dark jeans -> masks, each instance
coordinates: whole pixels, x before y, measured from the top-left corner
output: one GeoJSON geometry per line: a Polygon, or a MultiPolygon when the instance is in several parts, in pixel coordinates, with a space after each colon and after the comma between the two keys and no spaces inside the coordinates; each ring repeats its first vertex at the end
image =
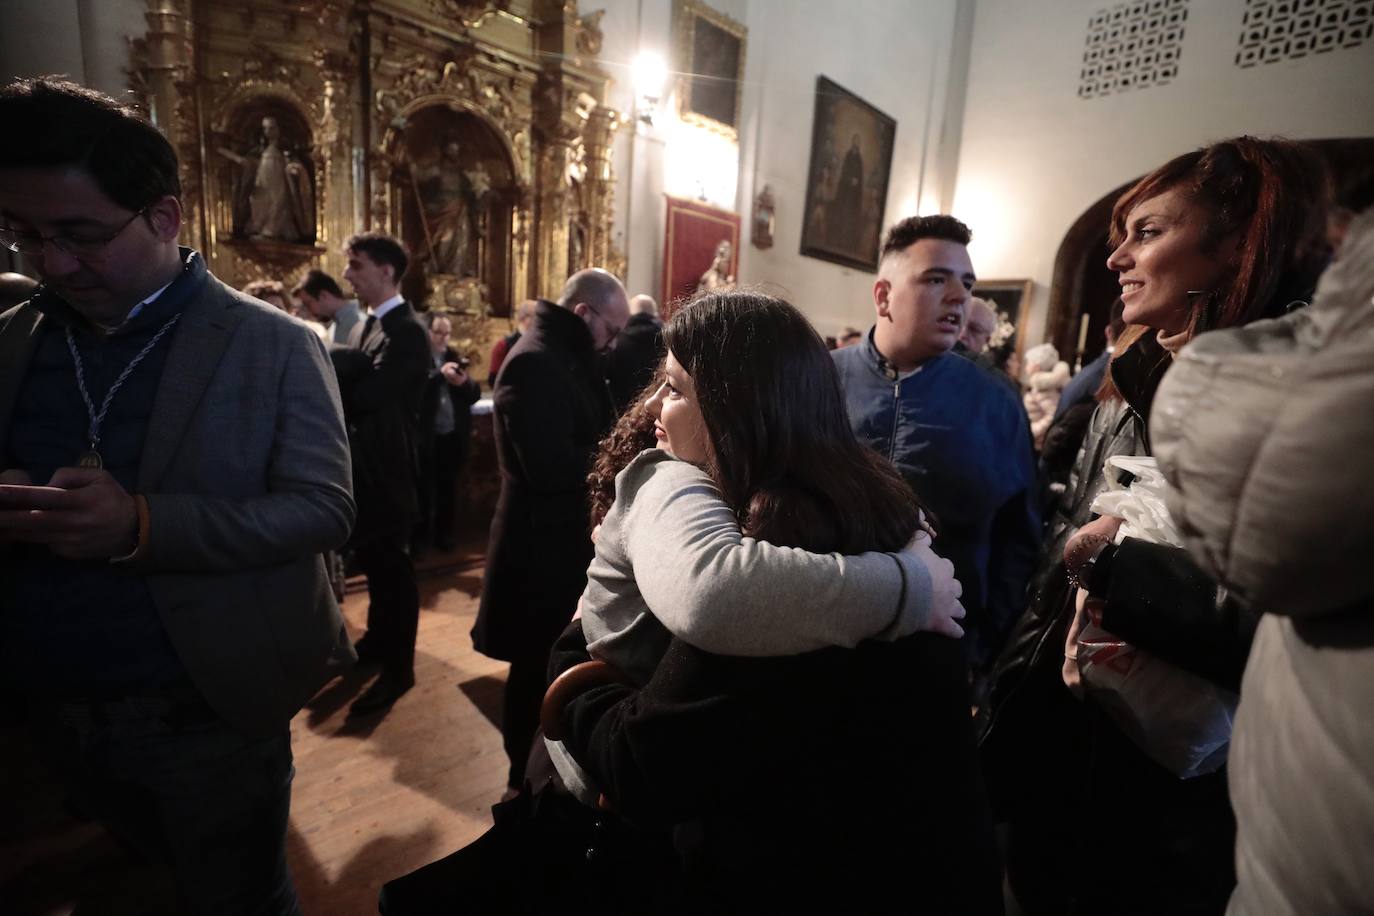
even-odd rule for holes
{"type": "Polygon", "coordinates": [[[378,538],[356,548],[354,557],[367,578],[369,601],[366,641],[383,665],[382,678],[405,683],[412,682],[419,613],[419,597],[412,560],[407,552],[403,534],[378,538]]]}
{"type": "Polygon", "coordinates": [[[176,882],[182,912],[202,914],[296,916],[301,912],[286,863],[286,837],[293,766],[288,729],[268,738],[245,736],[217,717],[188,687],[177,694],[96,702],[43,703],[30,706],[30,720],[38,751],[63,779],[74,803],[139,853],[170,865],[176,882]]]}

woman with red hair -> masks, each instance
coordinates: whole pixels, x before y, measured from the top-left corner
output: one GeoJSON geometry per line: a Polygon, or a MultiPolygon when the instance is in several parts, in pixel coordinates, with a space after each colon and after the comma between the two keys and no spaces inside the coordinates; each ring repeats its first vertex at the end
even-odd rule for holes
{"type": "Polygon", "coordinates": [[[1027,914],[1221,914],[1235,882],[1232,852],[1236,825],[1227,798],[1226,769],[1183,779],[1150,758],[1091,697],[1081,703],[1066,687],[1079,673],[1070,625],[1089,616],[1103,629],[1191,674],[1236,692],[1254,631],[1254,616],[1232,603],[1180,548],[1116,536],[1122,519],[1092,516],[1093,499],[1108,486],[1108,457],[1151,455],[1147,430],[1154,393],[1178,350],[1204,332],[1274,317],[1305,303],[1322,265],[1322,232],[1327,190],[1324,168],[1305,147],[1286,141],[1238,137],[1177,157],[1142,179],[1119,199],[1112,214],[1108,267],[1119,274],[1126,323],[1078,462],[1050,525],[1047,563],[1034,580],[1035,597],[998,663],[982,747],[992,792],[1009,824],[1007,863],[1009,883],[1027,914]]]}

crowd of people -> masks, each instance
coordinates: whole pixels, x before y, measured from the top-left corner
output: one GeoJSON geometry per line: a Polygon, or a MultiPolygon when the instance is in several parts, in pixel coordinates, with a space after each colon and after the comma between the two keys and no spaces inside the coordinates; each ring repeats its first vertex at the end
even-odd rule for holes
{"type": "MultiPolygon", "coordinates": [[[[1374,212],[1367,178],[1332,207],[1324,167],[1301,143],[1240,137],[1180,155],[1142,178],[1115,203],[1107,264],[1121,279],[1100,355],[1073,375],[1050,344],[1027,350],[1023,375],[991,305],[973,297],[972,229],[951,215],[904,217],[886,232],[872,292],[873,325],[825,342],[792,304],[728,284],[702,290],[667,319],[605,269],[578,270],[554,297],[519,304],[487,367],[500,483],[473,640],[476,651],[509,663],[501,722],[508,783],[487,835],[382,889],[383,914],[609,912],[627,913],[894,912],[1068,914],[1340,914],[1373,908],[1374,813],[1365,772],[1374,736],[1361,712],[1374,676],[1369,587],[1356,562],[1372,544],[1357,456],[1373,443],[1374,212]]],[[[413,557],[426,548],[452,549],[459,525],[455,494],[481,386],[453,346],[451,318],[401,296],[410,255],[395,237],[362,231],[343,243],[345,290],[323,270],[231,290],[184,246],[177,160],[165,137],[128,107],[71,83],[41,78],[0,88],[0,120],[31,141],[0,148],[0,238],[40,279],[1,275],[0,281],[0,671],[76,807],[172,870],[188,913],[299,913],[286,859],[293,715],[329,680],[357,666],[377,673],[349,715],[381,717],[413,686],[419,598],[413,557]],[[368,581],[366,633],[351,640],[338,607],[334,559],[345,553],[368,581]]]]}

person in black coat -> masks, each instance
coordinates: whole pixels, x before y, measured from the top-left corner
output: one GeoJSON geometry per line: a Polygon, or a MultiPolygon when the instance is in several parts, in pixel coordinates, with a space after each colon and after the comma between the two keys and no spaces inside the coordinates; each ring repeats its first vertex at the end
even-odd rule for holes
{"type": "Polygon", "coordinates": [[[574,614],[593,552],[588,523],[587,475],[597,444],[615,420],[612,402],[598,358],[612,343],[628,321],[628,304],[623,285],[605,270],[587,269],[570,277],[557,303],[539,300],[531,327],[505,359],[494,390],[494,437],[501,477],[501,489],[491,528],[479,614],[472,633],[475,649],[490,657],[511,662],[503,714],[503,740],[510,762],[508,788],[516,791],[523,785],[526,759],[537,725],[549,649],[574,614]]]}
{"type": "Polygon", "coordinates": [[[1102,385],[1117,340],[1127,327],[1122,319],[1123,303],[1118,298],[1111,307],[1109,321],[1104,333],[1106,346],[1098,356],[1080,369],[1063,390],[1040,451],[1038,469],[1042,495],[1042,516],[1048,518],[1066,487],[1068,478],[1088,431],[1090,421],[1097,404],[1097,394],[1102,385]]]}
{"type": "Polygon", "coordinates": [[[419,513],[416,470],[416,427],[420,398],[430,363],[428,336],[411,306],[400,296],[398,285],[409,259],[397,240],[379,233],[366,233],[350,238],[344,247],[349,265],[343,274],[367,309],[367,319],[353,331],[350,348],[337,348],[333,355],[340,380],[351,450],[357,518],[350,544],[369,582],[368,632],[356,643],[360,664],[382,664],[382,675],[351,706],[350,715],[366,715],[386,709],[414,684],[413,663],[420,601],[407,545],[419,513]]]}
{"type": "Polygon", "coordinates": [[[466,371],[468,361],[448,344],[453,324],[448,316],[439,312],[427,312],[424,320],[429,329],[432,367],[428,373],[421,401],[419,427],[419,470],[420,520],[414,536],[415,553],[430,543],[443,552],[452,551],[455,546],[456,477],[467,460],[470,441],[471,407],[480,397],[480,386],[466,371]]]}
{"type": "Polygon", "coordinates": [[[1318,271],[1324,175],[1309,149],[1288,141],[1238,137],[1178,157],[1143,178],[1117,200],[1109,229],[1114,249],[1106,264],[1121,275],[1126,328],[1108,365],[1103,394],[1048,532],[1046,560],[1032,582],[1033,597],[996,664],[980,747],[996,812],[1006,821],[1007,884],[1028,916],[1165,913],[1216,916],[1225,912],[1234,881],[1235,827],[1224,768],[1182,780],[1151,755],[1149,741],[1119,725],[1113,709],[1090,690],[1081,702],[1070,689],[1083,690],[1077,626],[1087,619],[1142,651],[1236,693],[1254,635],[1255,614],[1222,592],[1184,549],[1131,537],[1115,541],[1122,519],[1093,515],[1093,497],[1108,486],[1109,456],[1153,454],[1148,432],[1155,392],[1177,351],[1204,332],[1279,316],[1303,299],[1318,271]]]}
{"type": "Polygon", "coordinates": [[[631,316],[607,358],[606,374],[618,415],[624,412],[636,396],[648,385],[664,356],[662,341],[662,323],[658,316],[658,307],[652,297],[640,294],[630,301],[631,316]]]}

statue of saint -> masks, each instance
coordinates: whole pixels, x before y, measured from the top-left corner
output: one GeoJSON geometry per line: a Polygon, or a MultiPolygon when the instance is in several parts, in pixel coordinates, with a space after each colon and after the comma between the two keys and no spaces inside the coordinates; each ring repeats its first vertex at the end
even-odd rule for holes
{"type": "Polygon", "coordinates": [[[280,127],[274,116],[262,118],[260,142],[252,153],[244,155],[222,147],[219,152],[240,166],[233,194],[235,234],[253,238],[306,243],[313,242],[315,234],[314,197],[307,168],[293,152],[283,149],[280,127]]]}
{"type": "Polygon", "coordinates": [[[489,185],[489,179],[481,169],[472,174],[464,171],[461,162],[461,146],[454,138],[441,144],[439,158],[430,166],[415,171],[415,187],[424,223],[425,239],[435,272],[462,277],[473,272],[470,251],[478,193],[474,183],[489,185]]]}
{"type": "Polygon", "coordinates": [[[714,258],[710,267],[701,277],[695,292],[699,293],[716,290],[734,284],[736,278],[729,273],[732,251],[732,246],[729,240],[722,240],[716,247],[714,258]]]}

